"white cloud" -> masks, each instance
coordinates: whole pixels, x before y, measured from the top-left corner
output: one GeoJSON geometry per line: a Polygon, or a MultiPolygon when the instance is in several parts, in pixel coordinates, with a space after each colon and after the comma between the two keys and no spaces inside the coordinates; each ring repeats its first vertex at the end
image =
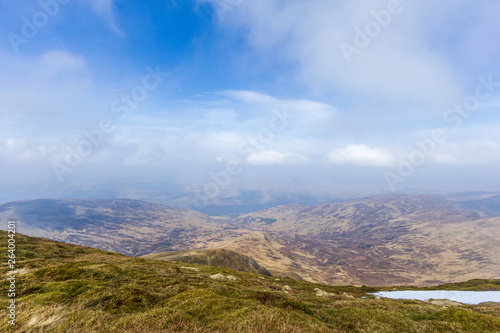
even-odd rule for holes
{"type": "Polygon", "coordinates": [[[56,50],[56,51],[47,52],[41,55],[40,59],[41,63],[45,65],[52,70],[56,71],[65,69],[72,70],[77,70],[86,68],[86,63],[84,57],[80,55],[74,55],[70,53],[56,50]]]}
{"type": "Polygon", "coordinates": [[[103,18],[107,23],[110,29],[118,35],[123,37],[125,34],[118,26],[116,22],[116,18],[114,14],[114,0],[87,0],[90,4],[95,13],[103,18]]]}
{"type": "Polygon", "coordinates": [[[379,148],[370,148],[369,146],[362,144],[350,144],[345,147],[338,149],[328,154],[327,159],[334,164],[347,164],[363,166],[368,166],[385,167],[395,165],[395,159],[387,150],[379,148]]]}
{"type": "Polygon", "coordinates": [[[318,91],[354,93],[359,92],[375,96],[398,100],[405,99],[427,102],[449,103],[461,96],[462,90],[458,85],[457,73],[446,55],[431,48],[425,32],[426,16],[441,4],[437,3],[431,6],[408,2],[401,2],[403,10],[400,14],[393,16],[389,25],[383,28],[380,34],[372,39],[370,45],[354,55],[352,63],[348,64],[340,47],[342,41],[353,45],[356,34],[354,28],[364,29],[366,24],[374,19],[371,15],[371,11],[379,11],[387,8],[387,1],[360,0],[355,2],[348,1],[311,0],[306,2],[298,0],[271,0],[267,1],[247,1],[230,13],[224,23],[228,28],[243,27],[248,30],[248,40],[256,53],[262,58],[299,64],[299,74],[302,81],[318,91]]]}
{"type": "MultiPolygon", "coordinates": [[[[23,127],[29,127],[35,125],[40,128],[39,120],[54,125],[59,124],[69,119],[73,121],[89,113],[91,108],[82,109],[82,104],[90,104],[95,98],[91,100],[87,94],[94,83],[90,80],[85,58],[81,55],[58,50],[50,50],[34,58],[0,56],[10,65],[0,69],[0,99],[2,103],[0,113],[4,118],[5,123],[11,122],[16,123],[23,122],[23,127]],[[83,111],[78,115],[78,111],[83,111]]],[[[10,130],[9,126],[1,123],[0,130],[10,130]]]]}
{"type": "Polygon", "coordinates": [[[500,151],[498,142],[487,140],[470,140],[472,141],[463,140],[460,142],[450,142],[441,145],[436,153],[432,157],[433,161],[438,164],[452,166],[478,166],[490,164],[491,165],[498,164],[500,161],[500,151]]]}
{"type": "Polygon", "coordinates": [[[329,130],[328,126],[334,122],[339,112],[337,108],[329,104],[311,100],[299,99],[282,99],[265,94],[253,91],[235,90],[222,91],[222,95],[230,98],[235,103],[240,103],[240,112],[246,111],[258,114],[259,109],[261,112],[261,117],[272,117],[274,111],[285,112],[291,116],[289,126],[286,132],[292,132],[296,135],[303,135],[307,133],[313,133],[316,135],[322,131],[329,130]]]}
{"type": "Polygon", "coordinates": [[[207,152],[229,153],[234,151],[236,151],[238,145],[245,140],[245,136],[240,133],[233,131],[218,131],[220,132],[190,133],[193,138],[192,142],[202,149],[207,152]]]}
{"type": "Polygon", "coordinates": [[[52,156],[57,152],[59,143],[55,138],[36,138],[32,139],[20,138],[7,138],[5,139],[0,139],[0,159],[9,163],[33,163],[38,159],[52,156]]]}
{"type": "Polygon", "coordinates": [[[222,93],[236,100],[241,100],[248,103],[263,104],[279,104],[277,99],[268,95],[260,93],[254,91],[238,90],[228,90],[222,93]]]}
{"type": "Polygon", "coordinates": [[[208,123],[216,125],[228,125],[232,123],[236,120],[237,116],[237,113],[232,109],[211,109],[213,110],[209,110],[207,116],[206,114],[206,119],[208,123]]]}
{"type": "Polygon", "coordinates": [[[294,164],[303,163],[308,161],[307,157],[295,154],[289,153],[282,153],[278,151],[274,150],[262,150],[264,151],[255,152],[248,155],[246,159],[246,163],[253,165],[273,165],[294,164]]]}

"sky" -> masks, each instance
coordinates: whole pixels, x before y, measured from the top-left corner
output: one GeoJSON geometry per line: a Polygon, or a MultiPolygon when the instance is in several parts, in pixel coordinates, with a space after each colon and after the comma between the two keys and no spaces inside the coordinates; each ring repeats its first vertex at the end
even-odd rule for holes
{"type": "Polygon", "coordinates": [[[313,188],[333,188],[354,191],[391,192],[416,189],[433,191],[500,190],[500,120],[498,113],[500,106],[500,2],[493,0],[464,1],[292,0],[167,0],[157,1],[67,0],[14,1],[0,0],[0,184],[27,184],[49,180],[63,184],[79,178],[102,179],[120,178],[154,181],[166,180],[198,186],[206,197],[216,196],[223,188],[237,185],[244,179],[264,179],[271,187],[273,179],[295,179],[313,188]]]}

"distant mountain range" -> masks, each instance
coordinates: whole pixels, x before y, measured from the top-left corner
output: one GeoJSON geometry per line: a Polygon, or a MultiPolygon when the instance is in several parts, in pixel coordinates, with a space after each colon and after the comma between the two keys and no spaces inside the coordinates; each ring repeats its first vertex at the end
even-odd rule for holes
{"type": "Polygon", "coordinates": [[[460,204],[469,209],[478,211],[483,213],[491,217],[496,217],[500,216],[500,195],[494,195],[492,196],[487,196],[483,198],[477,199],[460,201],[460,204]]]}
{"type": "MultiPolygon", "coordinates": [[[[495,202],[495,196],[479,199],[459,201],[433,195],[404,195],[392,194],[345,202],[307,206],[294,204],[275,207],[249,214],[213,217],[189,210],[134,200],[121,199],[113,200],[32,200],[12,202],[0,205],[0,219],[15,218],[19,220],[18,232],[31,236],[36,236],[138,256],[169,251],[208,250],[226,249],[254,259],[274,275],[284,276],[332,285],[369,285],[374,286],[403,285],[436,285],[442,283],[463,281],[474,278],[500,278],[500,220],[491,208],[490,202],[495,202]]],[[[215,254],[210,260],[219,260],[215,254]]]]}
{"type": "Polygon", "coordinates": [[[134,200],[121,199],[113,200],[58,200],[40,199],[36,200],[21,201],[0,205],[0,217],[14,217],[19,220],[19,232],[28,235],[39,236],[75,244],[84,245],[131,255],[141,255],[148,254],[154,251],[163,251],[187,248],[197,246],[197,238],[206,239],[216,232],[223,230],[224,226],[207,216],[194,211],[134,200]]]}
{"type": "Polygon", "coordinates": [[[20,186],[13,186],[0,184],[0,203],[29,199],[118,199],[122,198],[138,200],[178,207],[192,208],[209,215],[221,215],[233,213],[246,213],[282,204],[299,203],[308,205],[322,203],[339,201],[351,198],[349,195],[341,196],[322,191],[300,190],[281,186],[277,187],[271,186],[263,179],[256,179],[254,183],[248,186],[234,184],[231,188],[221,189],[221,193],[207,203],[203,202],[203,208],[195,204],[196,194],[203,190],[203,186],[187,185],[180,185],[175,183],[162,181],[158,182],[132,182],[125,180],[112,182],[78,181],[60,183],[52,181],[41,182],[30,185],[20,186]]]}

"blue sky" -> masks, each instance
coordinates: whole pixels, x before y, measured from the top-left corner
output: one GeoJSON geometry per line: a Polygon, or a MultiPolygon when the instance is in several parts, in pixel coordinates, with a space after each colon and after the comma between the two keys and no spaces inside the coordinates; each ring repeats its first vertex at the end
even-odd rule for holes
{"type": "Polygon", "coordinates": [[[120,177],[174,180],[201,186],[211,181],[210,174],[226,170],[228,162],[236,161],[243,171],[231,177],[235,187],[241,179],[273,177],[299,178],[312,187],[343,187],[372,193],[413,188],[441,190],[499,190],[500,126],[498,113],[500,106],[500,4],[495,0],[465,1],[362,1],[291,0],[287,1],[209,0],[175,1],[51,0],[17,2],[2,0],[0,16],[0,64],[0,183],[27,183],[53,179],[63,182],[78,178],[120,177]],[[289,113],[290,117],[277,132],[276,116],[289,113]],[[105,134],[99,126],[104,119],[114,128],[105,134]],[[256,141],[252,149],[240,149],[249,141],[256,141]],[[95,134],[93,143],[83,132],[95,134]],[[123,98],[135,95],[128,105],[123,98]]]}

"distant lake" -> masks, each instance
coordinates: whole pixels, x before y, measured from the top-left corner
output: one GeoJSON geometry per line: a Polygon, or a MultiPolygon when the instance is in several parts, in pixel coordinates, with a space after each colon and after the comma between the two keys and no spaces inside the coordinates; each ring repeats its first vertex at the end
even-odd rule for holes
{"type": "Polygon", "coordinates": [[[319,201],[287,202],[276,202],[264,204],[252,204],[216,205],[210,205],[202,208],[198,208],[191,206],[180,206],[180,208],[185,208],[198,211],[199,212],[211,216],[220,216],[232,214],[246,214],[255,212],[277,206],[282,205],[291,204],[295,204],[307,206],[311,206],[319,204],[338,202],[340,200],[331,200],[328,202],[319,201]]]}
{"type": "Polygon", "coordinates": [[[457,302],[475,305],[484,302],[500,302],[500,291],[451,291],[447,290],[441,291],[437,290],[425,291],[420,290],[416,291],[410,290],[405,291],[376,292],[372,294],[378,297],[382,297],[394,299],[414,299],[424,301],[431,299],[446,299],[457,302]]]}
{"type": "MultiPolygon", "coordinates": [[[[200,209],[195,209],[201,213],[211,216],[221,216],[231,214],[245,214],[250,213],[269,208],[276,206],[276,204],[243,204],[239,205],[219,205],[207,206],[200,209]]],[[[184,208],[194,209],[193,207],[186,207],[184,208]]]]}

